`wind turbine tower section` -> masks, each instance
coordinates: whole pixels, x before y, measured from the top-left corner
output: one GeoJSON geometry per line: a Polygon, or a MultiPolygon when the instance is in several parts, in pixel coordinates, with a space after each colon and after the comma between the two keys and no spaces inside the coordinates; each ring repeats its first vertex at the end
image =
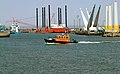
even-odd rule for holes
{"type": "Polygon", "coordinates": [[[114,2],[113,11],[112,11],[112,6],[109,5],[109,6],[106,6],[106,25],[105,25],[105,32],[119,32],[119,24],[118,24],[118,6],[117,6],[117,1],[115,0],[115,2],[114,2]],[[112,17],[112,13],[113,13],[113,17],[112,17]],[[112,21],[114,22],[112,23],[112,21]],[[113,18],[113,20],[112,19],[113,18]],[[114,20],[114,21],[113,20],[114,20]]]}
{"type": "Polygon", "coordinates": [[[118,10],[117,1],[115,0],[114,5],[114,32],[119,32],[119,28],[118,21],[118,10]]]}
{"type": "Polygon", "coordinates": [[[108,17],[109,17],[108,24],[109,22],[108,27],[108,32],[112,31],[112,7],[110,6],[108,6],[108,12],[109,10],[108,17]]]}

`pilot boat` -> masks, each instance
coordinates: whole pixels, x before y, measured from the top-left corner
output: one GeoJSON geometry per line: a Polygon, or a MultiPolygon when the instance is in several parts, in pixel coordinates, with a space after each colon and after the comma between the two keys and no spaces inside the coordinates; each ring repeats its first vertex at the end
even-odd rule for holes
{"type": "Polygon", "coordinates": [[[78,43],[76,40],[72,39],[71,41],[70,36],[70,35],[66,33],[62,34],[59,34],[57,35],[53,38],[44,39],[46,44],[60,44],[73,43],[78,43]]]}

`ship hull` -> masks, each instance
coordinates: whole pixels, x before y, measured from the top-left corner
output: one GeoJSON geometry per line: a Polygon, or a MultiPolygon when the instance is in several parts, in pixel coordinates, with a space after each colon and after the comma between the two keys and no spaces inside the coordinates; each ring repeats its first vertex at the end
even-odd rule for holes
{"type": "Polygon", "coordinates": [[[100,36],[101,35],[102,37],[103,33],[101,32],[102,33],[94,32],[89,32],[91,33],[85,32],[77,32],[74,34],[82,35],[95,36],[100,36]]]}
{"type": "Polygon", "coordinates": [[[52,33],[66,33],[64,32],[69,31],[69,28],[51,28],[50,31],[52,33]]]}
{"type": "Polygon", "coordinates": [[[69,32],[69,28],[44,28],[46,29],[41,30],[43,29],[39,30],[37,30],[36,33],[62,33],[69,32]]]}
{"type": "Polygon", "coordinates": [[[10,37],[10,31],[1,31],[0,33],[0,37],[10,37]]]}
{"type": "Polygon", "coordinates": [[[60,44],[73,43],[79,43],[75,40],[73,40],[69,42],[61,41],[57,41],[53,39],[44,39],[46,44],[48,44],[52,43],[50,44],[55,43],[60,44]]]}

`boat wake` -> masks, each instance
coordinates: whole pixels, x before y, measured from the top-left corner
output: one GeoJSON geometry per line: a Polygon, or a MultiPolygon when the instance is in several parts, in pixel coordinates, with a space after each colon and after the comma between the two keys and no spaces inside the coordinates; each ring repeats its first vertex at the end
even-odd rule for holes
{"type": "Polygon", "coordinates": [[[120,41],[101,41],[104,43],[119,43],[120,41]]]}
{"type": "MultiPolygon", "coordinates": [[[[106,43],[116,43],[120,42],[120,41],[79,41],[78,44],[93,44],[106,43]]],[[[53,45],[60,44],[62,43],[44,43],[47,45],[53,45]]],[[[77,44],[75,43],[65,43],[68,44],[77,44]]]]}
{"type": "Polygon", "coordinates": [[[98,43],[103,43],[101,42],[97,42],[85,41],[79,41],[78,43],[88,44],[92,44],[93,42],[93,44],[98,43]]]}
{"type": "Polygon", "coordinates": [[[100,41],[96,42],[92,41],[80,41],[77,43],[86,44],[91,44],[104,43],[119,43],[120,41],[100,41]]]}
{"type": "Polygon", "coordinates": [[[47,45],[54,45],[59,44],[61,43],[44,43],[47,45]]]}

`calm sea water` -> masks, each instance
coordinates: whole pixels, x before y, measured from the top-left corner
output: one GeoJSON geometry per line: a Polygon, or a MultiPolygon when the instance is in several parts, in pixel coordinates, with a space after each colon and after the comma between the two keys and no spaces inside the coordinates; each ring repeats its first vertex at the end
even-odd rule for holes
{"type": "Polygon", "coordinates": [[[80,42],[78,44],[74,44],[56,45],[45,45],[44,38],[53,37],[54,37],[55,34],[36,34],[32,33],[28,34],[27,33],[25,34],[13,35],[12,34],[10,38],[0,38],[0,74],[120,74],[120,38],[114,38],[106,37],[108,38],[97,36],[89,36],[71,35],[71,38],[75,39],[80,42]]]}

